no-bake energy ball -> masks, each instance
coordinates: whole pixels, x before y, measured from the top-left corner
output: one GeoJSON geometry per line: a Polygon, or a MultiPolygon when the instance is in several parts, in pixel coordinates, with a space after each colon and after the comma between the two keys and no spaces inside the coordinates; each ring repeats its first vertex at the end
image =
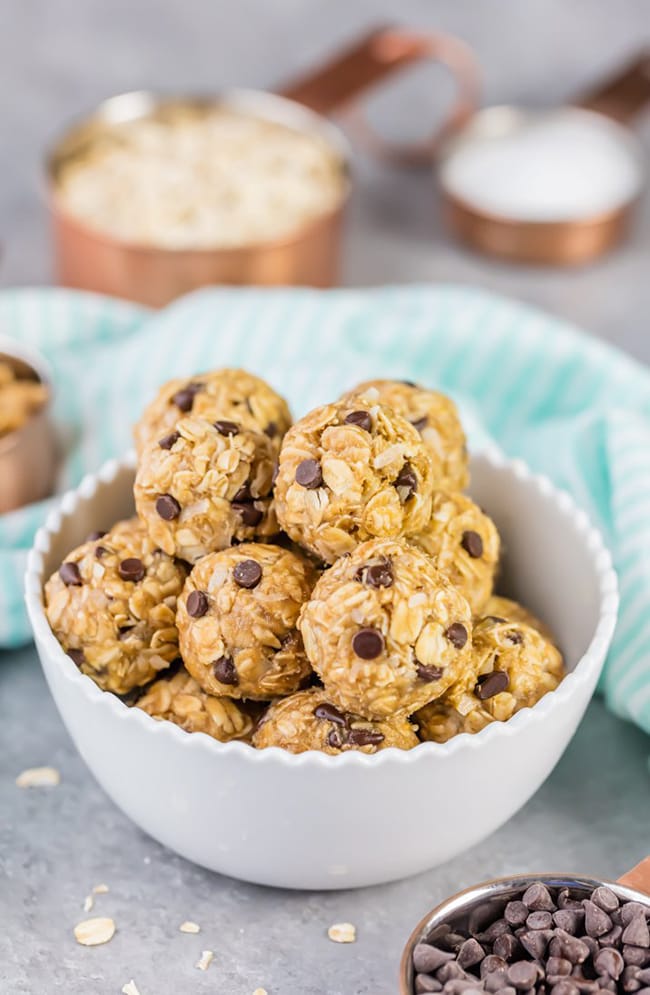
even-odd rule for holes
{"type": "Polygon", "coordinates": [[[310,662],[322,680],[330,698],[340,709],[377,720],[396,713],[408,714],[444,693],[447,688],[467,676],[471,658],[471,610],[464,596],[448,582],[424,553],[402,541],[374,540],[360,545],[351,555],[338,560],[318,581],[310,599],[302,610],[299,626],[310,662]]]}
{"type": "Polygon", "coordinates": [[[535,629],[523,623],[514,623],[487,617],[474,625],[472,660],[474,676],[455,685],[440,699],[420,710],[415,717],[422,739],[443,742],[460,732],[475,733],[494,721],[506,721],[522,708],[534,706],[547,692],[554,690],[560,683],[564,670],[562,657],[558,649],[535,629]]]}
{"type": "Polygon", "coordinates": [[[146,446],[174,432],[177,422],[188,414],[213,422],[221,419],[233,421],[242,428],[266,434],[276,450],[291,423],[291,416],[286,401],[263,380],[243,370],[231,369],[220,369],[190,377],[171,380],[162,386],[154,400],[148,405],[134,429],[136,449],[140,455],[146,446]]]}
{"type": "Polygon", "coordinates": [[[441,490],[463,490],[469,481],[468,462],[465,434],[454,402],[444,394],[404,381],[377,379],[363,382],[343,396],[347,399],[362,396],[388,406],[411,423],[419,432],[429,452],[433,466],[434,487],[441,490]]]}
{"type": "Polygon", "coordinates": [[[138,521],[134,519],[116,524],[109,532],[87,542],[73,551],[45,585],[46,613],[54,634],[82,672],[91,677],[102,689],[124,694],[150,681],[179,655],[175,617],[177,600],[186,577],[185,569],[158,548],[138,521]]]}
{"type": "Polygon", "coordinates": [[[341,711],[333,705],[327,692],[316,687],[282,699],[272,705],[263,718],[254,736],[253,743],[258,748],[279,747],[294,753],[316,750],[333,755],[355,750],[370,754],[386,748],[410,749],[419,743],[413,727],[405,716],[396,716],[373,722],[356,715],[341,711]]]}
{"type": "Polygon", "coordinates": [[[468,497],[459,493],[436,492],[433,497],[431,517],[426,527],[409,540],[434,559],[438,568],[466,597],[474,614],[479,614],[491,595],[499,558],[500,544],[499,536],[493,521],[468,497]]]}
{"type": "Polygon", "coordinates": [[[186,670],[182,669],[170,677],[164,677],[152,684],[137,702],[137,706],[156,719],[170,721],[189,732],[202,732],[222,742],[238,739],[249,741],[254,728],[254,717],[240,703],[229,698],[213,696],[205,693],[186,670]]]}
{"type": "Polygon", "coordinates": [[[308,598],[315,580],[315,569],[307,559],[281,547],[259,543],[239,545],[205,557],[192,570],[178,604],[177,622],[182,656],[187,668],[205,691],[213,695],[266,700],[295,691],[305,682],[311,671],[296,624],[301,606],[308,598]]]}
{"type": "Polygon", "coordinates": [[[193,563],[208,553],[228,547],[234,539],[244,541],[258,536],[267,537],[279,531],[270,495],[275,458],[271,442],[264,434],[244,429],[234,422],[221,420],[214,423],[189,416],[178,421],[173,435],[146,447],[140,459],[134,490],[137,511],[153,541],[166,552],[193,563]]]}
{"type": "Polygon", "coordinates": [[[361,398],[342,401],[315,409],[295,424],[286,435],[281,449],[275,491],[277,518],[289,536],[328,563],[353,550],[360,542],[373,538],[394,538],[420,531],[429,519],[433,487],[431,460],[417,430],[404,419],[386,407],[361,398]]]}

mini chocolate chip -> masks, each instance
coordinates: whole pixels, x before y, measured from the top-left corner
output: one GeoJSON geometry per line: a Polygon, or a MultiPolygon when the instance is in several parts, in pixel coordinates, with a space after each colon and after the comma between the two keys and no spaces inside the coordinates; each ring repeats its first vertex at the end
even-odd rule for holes
{"type": "Polygon", "coordinates": [[[356,655],[363,659],[369,660],[374,659],[382,653],[385,644],[383,634],[378,630],[371,627],[366,627],[358,630],[355,634],[352,640],[352,647],[356,655]]]}
{"type": "Polygon", "coordinates": [[[240,683],[236,668],[232,659],[226,656],[222,656],[213,663],[213,672],[216,679],[221,683],[230,686],[236,686],[240,683]]]}
{"type": "Polygon", "coordinates": [[[532,930],[549,929],[553,927],[553,920],[550,912],[545,910],[541,910],[530,913],[526,922],[527,927],[532,930]]]}
{"type": "Polygon", "coordinates": [[[510,927],[504,918],[500,918],[491,923],[480,935],[480,940],[490,943],[494,941],[497,937],[510,932],[510,927]]]}
{"type": "Polygon", "coordinates": [[[475,938],[468,938],[463,944],[458,952],[457,961],[462,968],[466,969],[479,963],[485,958],[485,951],[475,938]]]}
{"type": "Polygon", "coordinates": [[[596,956],[594,960],[594,966],[598,974],[605,974],[616,981],[624,970],[624,961],[620,952],[611,948],[603,948],[596,956]]]}
{"type": "Polygon", "coordinates": [[[480,558],[483,554],[483,542],[480,535],[477,532],[470,530],[463,532],[461,540],[461,545],[469,555],[471,558],[480,558]]]}
{"type": "Polygon", "coordinates": [[[584,911],[582,901],[572,897],[569,889],[565,888],[560,890],[558,893],[557,902],[558,908],[562,910],[566,909],[579,910],[584,914],[584,911]]]}
{"type": "Polygon", "coordinates": [[[340,749],[343,744],[343,739],[340,730],[337,728],[330,730],[327,736],[327,744],[331,747],[335,749],[340,749]]]}
{"type": "Polygon", "coordinates": [[[354,579],[362,583],[371,588],[392,587],[394,579],[392,571],[392,564],[389,558],[384,558],[381,563],[373,564],[367,566],[363,566],[356,571],[354,579]]]}
{"type": "Polygon", "coordinates": [[[156,511],[160,518],[166,521],[173,521],[180,515],[181,507],[178,501],[171,494],[163,494],[156,499],[155,506],[156,511]]]}
{"type": "Polygon", "coordinates": [[[487,992],[502,995],[509,992],[509,995],[516,995],[516,991],[513,986],[508,986],[506,972],[505,970],[498,970],[487,974],[483,980],[483,987],[487,992]]]}
{"type": "Polygon", "coordinates": [[[234,422],[227,420],[218,420],[214,422],[214,426],[221,435],[226,436],[236,436],[239,432],[239,426],[234,422]]]}
{"type": "Polygon", "coordinates": [[[620,910],[621,922],[624,926],[628,925],[636,915],[646,915],[646,909],[638,902],[631,901],[625,903],[620,910]]]}
{"type": "Polygon", "coordinates": [[[523,635],[520,631],[515,629],[510,631],[506,633],[506,637],[509,642],[514,645],[519,645],[523,643],[524,639],[523,635]]]}
{"type": "Polygon", "coordinates": [[[344,714],[332,704],[326,702],[319,705],[315,708],[313,713],[315,717],[321,720],[329,721],[337,725],[343,726],[347,726],[347,720],[344,714]]]}
{"type": "Polygon", "coordinates": [[[233,569],[233,579],[241,588],[251,589],[255,588],[260,582],[262,578],[262,568],[258,562],[252,559],[246,559],[237,563],[233,569]]]}
{"type": "Polygon", "coordinates": [[[538,966],[530,961],[519,961],[509,966],[507,973],[507,979],[513,986],[519,990],[527,990],[533,987],[538,977],[538,966]]]}
{"type": "Polygon", "coordinates": [[[98,540],[102,538],[106,535],[105,531],[96,530],[91,532],[88,536],[86,540],[88,542],[93,542],[98,540]]]}
{"type": "Polygon", "coordinates": [[[562,976],[568,976],[571,974],[573,966],[570,961],[564,958],[550,956],[546,963],[546,974],[549,979],[553,977],[558,978],[562,976]]]}
{"type": "Polygon", "coordinates": [[[512,927],[524,925],[529,914],[527,906],[520,900],[512,900],[506,906],[504,912],[504,917],[506,921],[512,927]]]}
{"type": "Polygon", "coordinates": [[[576,983],[567,978],[568,979],[563,979],[556,983],[551,990],[551,995],[579,995],[579,989],[576,983]]]}
{"type": "Polygon", "coordinates": [[[428,993],[436,993],[441,992],[443,987],[441,982],[427,974],[420,973],[415,976],[414,983],[414,989],[415,995],[428,995],[428,993]]]}
{"type": "MultiPolygon", "coordinates": [[[[550,940],[549,949],[551,955],[567,959],[574,965],[583,963],[590,955],[590,948],[583,940],[568,934],[558,928],[555,932],[555,936],[550,940]]],[[[537,933],[533,935],[541,935],[537,933]]]]}
{"type": "Polygon", "coordinates": [[[508,965],[504,959],[496,955],[490,954],[482,961],[480,968],[480,974],[482,978],[489,974],[490,974],[500,971],[506,972],[508,965]]]}
{"type": "Polygon", "coordinates": [[[255,527],[263,520],[263,512],[257,508],[252,503],[232,501],[232,509],[241,516],[242,524],[247,527],[255,527]]]}
{"type": "Polygon", "coordinates": [[[250,490],[249,483],[245,482],[237,491],[232,498],[232,503],[237,503],[248,502],[252,500],[252,496],[250,490]]]}
{"type": "Polygon", "coordinates": [[[591,900],[604,911],[610,913],[619,908],[619,900],[615,893],[609,888],[605,886],[598,886],[593,892],[591,896],[591,900]]]}
{"type": "Polygon", "coordinates": [[[454,622],[444,632],[445,637],[455,648],[459,650],[463,648],[467,642],[468,634],[466,627],[461,622],[454,622]]]}
{"type": "Polygon", "coordinates": [[[121,561],[118,567],[118,572],[120,576],[124,581],[138,583],[145,577],[145,568],[142,562],[139,558],[132,557],[121,561]]]}
{"type": "Polygon", "coordinates": [[[394,486],[399,490],[403,490],[404,494],[399,496],[405,501],[409,499],[418,489],[418,479],[416,474],[409,462],[405,462],[400,472],[394,482],[394,486]]]}
{"type": "Polygon", "coordinates": [[[413,420],[411,423],[416,430],[420,432],[427,426],[428,422],[428,417],[426,415],[418,419],[413,420]]]}
{"type": "Polygon", "coordinates": [[[553,914],[553,921],[556,926],[564,930],[571,935],[576,935],[584,920],[584,910],[568,909],[560,909],[553,914]]]}
{"type": "Polygon", "coordinates": [[[419,973],[430,974],[438,970],[446,963],[454,960],[455,954],[450,952],[444,951],[434,946],[424,943],[418,943],[413,950],[413,963],[415,970],[419,973]]]}
{"type": "Polygon", "coordinates": [[[422,664],[416,660],[416,671],[418,678],[427,683],[430,683],[440,679],[445,671],[442,668],[434,666],[429,666],[422,664]]]}
{"type": "Polygon", "coordinates": [[[170,450],[180,437],[180,432],[174,431],[165,436],[158,441],[158,446],[164,450],[170,450]]]}
{"type": "Polygon", "coordinates": [[[634,917],[626,927],[622,935],[623,942],[634,946],[646,948],[650,947],[650,933],[648,929],[648,925],[643,914],[634,917]]]}
{"type": "Polygon", "coordinates": [[[623,927],[617,924],[615,924],[609,932],[599,937],[598,942],[601,947],[615,946],[619,946],[621,941],[623,931],[623,927]]]}
{"type": "Polygon", "coordinates": [[[550,942],[552,942],[553,934],[553,930],[531,930],[522,933],[518,937],[519,941],[524,949],[533,957],[538,960],[542,959],[550,942]]]}
{"type": "Polygon", "coordinates": [[[509,684],[509,678],[507,673],[503,671],[494,671],[492,673],[480,676],[475,687],[475,693],[480,700],[486,700],[506,690],[509,684]]]}
{"type": "Polygon", "coordinates": [[[436,973],[437,978],[445,985],[445,991],[447,991],[446,986],[448,982],[455,980],[465,980],[467,977],[466,972],[454,961],[449,961],[441,966],[436,973]]]}
{"type": "Polygon", "coordinates": [[[295,481],[301,486],[307,489],[316,489],[323,485],[323,478],[320,463],[314,459],[306,459],[299,463],[295,472],[295,481]]]}
{"type": "Polygon", "coordinates": [[[377,730],[358,728],[356,729],[350,729],[346,737],[348,744],[361,747],[372,745],[378,745],[383,742],[385,738],[383,734],[377,730]]]}
{"type": "Polygon", "coordinates": [[[344,420],[344,424],[349,424],[354,425],[369,433],[372,431],[372,420],[369,412],[362,410],[356,410],[347,415],[344,420]]]}
{"type": "Polygon", "coordinates": [[[82,649],[68,649],[67,654],[73,661],[79,669],[85,661],[85,655],[82,649]]]}
{"type": "Polygon", "coordinates": [[[171,400],[182,412],[187,413],[192,410],[193,405],[196,394],[203,388],[203,384],[191,382],[174,394],[171,400]]]}
{"type": "Polygon", "coordinates": [[[650,963],[650,951],[644,948],[638,947],[631,945],[625,944],[622,950],[622,954],[626,964],[644,967],[650,963]]]}
{"type": "Polygon", "coordinates": [[[272,439],[276,437],[278,433],[278,429],[277,425],[274,421],[270,421],[267,425],[264,431],[268,438],[272,439]]]}
{"type": "Polygon", "coordinates": [[[95,547],[94,555],[98,559],[100,559],[110,551],[103,545],[99,545],[95,547]]]}
{"type": "Polygon", "coordinates": [[[585,911],[585,929],[588,936],[596,938],[606,933],[611,929],[613,924],[611,919],[604,911],[594,904],[591,900],[587,899],[583,903],[585,911]]]}
{"type": "Polygon", "coordinates": [[[400,381],[399,382],[408,387],[415,388],[418,386],[414,381],[404,379],[400,381]]]}
{"type": "Polygon", "coordinates": [[[78,565],[74,562],[70,561],[66,561],[59,567],[59,575],[61,579],[66,586],[82,586],[83,582],[78,565]]]}
{"type": "Polygon", "coordinates": [[[192,590],[189,595],[186,604],[188,615],[193,618],[199,618],[203,616],[207,613],[209,605],[208,596],[204,591],[198,590],[192,590]]]}
{"type": "Polygon", "coordinates": [[[508,962],[512,960],[515,954],[520,947],[518,939],[511,934],[504,933],[494,941],[493,952],[508,962]]]}

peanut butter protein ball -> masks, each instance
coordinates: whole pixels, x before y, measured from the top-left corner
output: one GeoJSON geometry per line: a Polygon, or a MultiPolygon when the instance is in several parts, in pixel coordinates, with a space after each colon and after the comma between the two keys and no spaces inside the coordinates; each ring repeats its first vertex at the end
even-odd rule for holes
{"type": "Polygon", "coordinates": [[[220,420],[233,421],[243,429],[265,433],[278,451],[282,438],[291,424],[291,416],[286,401],[263,380],[243,370],[233,369],[218,369],[186,378],[177,378],[163,385],[134,428],[134,436],[137,452],[141,453],[148,444],[159,441],[175,431],[177,422],[188,414],[213,422],[220,420]]]}
{"type": "Polygon", "coordinates": [[[490,597],[499,560],[500,542],[497,530],[491,519],[467,496],[460,493],[436,492],[433,497],[431,517],[425,528],[409,540],[433,558],[438,568],[466,597],[474,614],[479,614],[490,597]]]}
{"type": "Polygon", "coordinates": [[[275,489],[276,512],[281,526],[291,538],[328,563],[353,550],[359,543],[372,538],[394,538],[414,533],[425,527],[430,515],[433,488],[431,460],[417,430],[403,418],[382,405],[361,398],[341,401],[315,409],[295,424],[286,435],[281,449],[275,489]]]}
{"type": "Polygon", "coordinates": [[[315,569],[307,559],[281,547],[258,543],[239,545],[205,557],[193,568],[178,604],[177,622],[182,656],[187,669],[208,694],[259,700],[266,700],[293,692],[305,683],[311,671],[296,624],[301,606],[309,596],[316,577],[315,569]]]}
{"type": "Polygon", "coordinates": [[[467,678],[471,670],[471,611],[465,597],[436,569],[431,559],[414,547],[400,541],[376,540],[360,544],[351,555],[340,559],[322,575],[302,611],[299,625],[310,662],[321,678],[330,699],[339,709],[378,720],[396,713],[409,714],[443,694],[451,685],[467,678]]]}
{"type": "Polygon", "coordinates": [[[415,717],[422,739],[443,742],[460,732],[475,733],[494,721],[506,721],[522,708],[533,706],[547,693],[558,686],[564,674],[563,659],[557,648],[536,630],[525,624],[487,617],[475,624],[473,636],[472,663],[473,674],[467,674],[440,699],[420,710],[415,717]]]}
{"type": "Polygon", "coordinates": [[[163,677],[152,684],[135,704],[152,717],[173,722],[188,732],[202,732],[222,742],[227,742],[235,739],[249,741],[255,725],[253,716],[240,703],[229,698],[213,696],[205,693],[186,670],[182,669],[170,677],[163,677]]]}
{"type": "Polygon", "coordinates": [[[134,488],[136,509],[153,541],[166,552],[192,563],[208,553],[228,547],[234,539],[240,541],[273,535],[279,531],[270,494],[275,459],[271,441],[262,433],[243,429],[235,422],[219,420],[213,424],[202,418],[189,416],[178,421],[173,435],[147,446],[141,455],[134,488]]]}
{"type": "Polygon", "coordinates": [[[108,533],[99,535],[71,552],[45,585],[46,612],[51,628],[64,649],[83,673],[91,677],[102,689],[124,694],[150,681],[179,655],[175,617],[177,600],[186,577],[186,569],[152,543],[141,523],[134,519],[116,524],[108,533]]]}
{"type": "Polygon", "coordinates": [[[413,727],[405,716],[395,716],[373,722],[351,713],[344,713],[331,703],[327,692],[318,687],[293,694],[274,703],[264,715],[253,738],[253,744],[258,748],[279,747],[294,753],[316,750],[332,755],[355,750],[370,754],[386,748],[410,749],[419,743],[413,727]]]}
{"type": "Polygon", "coordinates": [[[469,481],[466,439],[456,406],[450,398],[443,394],[417,385],[411,382],[382,379],[364,381],[343,396],[347,399],[362,396],[388,406],[411,423],[419,432],[432,460],[435,489],[443,490],[463,490],[469,481]]]}

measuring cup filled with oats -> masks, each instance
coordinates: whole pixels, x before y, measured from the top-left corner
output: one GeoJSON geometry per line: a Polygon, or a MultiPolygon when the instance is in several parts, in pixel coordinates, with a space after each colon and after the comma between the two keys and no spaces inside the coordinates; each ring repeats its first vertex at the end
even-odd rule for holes
{"type": "Polygon", "coordinates": [[[63,284],[125,297],[152,306],[162,306],[178,295],[208,284],[312,285],[326,287],[336,283],[344,209],[350,193],[349,147],[343,135],[324,115],[350,107],[358,95],[390,72],[426,58],[444,62],[457,77],[459,94],[447,124],[450,128],[466,118],[475,103],[474,63],[462,43],[446,36],[382,29],[367,37],[310,76],[286,88],[282,96],[264,91],[233,90],[214,97],[163,97],[150,92],[127,93],[105,101],[90,116],[68,130],[48,156],[47,169],[58,279],[63,284]]]}

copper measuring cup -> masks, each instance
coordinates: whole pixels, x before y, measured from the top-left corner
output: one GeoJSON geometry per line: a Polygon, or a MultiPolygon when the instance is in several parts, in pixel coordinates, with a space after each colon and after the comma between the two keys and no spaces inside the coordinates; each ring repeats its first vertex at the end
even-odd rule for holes
{"type": "Polygon", "coordinates": [[[391,73],[426,59],[447,65],[457,82],[457,97],[438,135],[446,135],[469,117],[477,103],[477,74],[474,58],[463,43],[447,35],[382,28],[371,33],[307,77],[290,84],[279,94],[250,90],[231,90],[212,98],[166,97],[150,92],[127,93],[105,101],[91,115],[69,129],[55,145],[47,159],[48,197],[54,238],[56,278],[62,284],[123,297],[157,307],[186,292],[208,284],[311,285],[325,288],[336,282],[344,211],[350,192],[350,153],[345,136],[323,115],[351,109],[359,96],[391,73]],[[241,247],[192,250],[174,250],[129,243],[93,228],[68,213],[57,199],[57,178],[67,161],[78,154],[111,125],[147,118],[163,108],[179,103],[199,107],[223,105],[323,137],[339,156],[344,180],[341,198],[333,210],[316,218],[286,238],[241,247]]]}
{"type": "Polygon", "coordinates": [[[637,183],[626,199],[610,209],[594,214],[555,220],[525,220],[486,210],[458,195],[449,180],[449,164],[473,141],[492,142],[516,133],[517,129],[546,120],[555,111],[529,111],[510,106],[489,107],[477,112],[467,126],[456,133],[447,145],[438,168],[444,220],[461,241],[485,253],[512,261],[565,265],[582,263],[592,259],[616,245],[628,232],[645,180],[645,157],[640,143],[627,124],[650,100],[650,53],[645,53],[591,93],[584,95],[563,111],[579,123],[605,129],[611,141],[618,143],[622,154],[629,157],[630,169],[637,172],[637,183]]]}
{"type": "Polygon", "coordinates": [[[558,888],[568,888],[589,892],[601,885],[607,885],[621,900],[642,902],[646,906],[650,905],[650,857],[647,857],[615,882],[563,874],[544,874],[522,875],[490,880],[467,889],[445,900],[425,916],[414,929],[404,949],[399,970],[400,995],[414,995],[413,950],[418,943],[426,941],[436,927],[444,923],[464,920],[475,907],[489,903],[507,901],[524,891],[529,885],[538,882],[558,888]]]}

